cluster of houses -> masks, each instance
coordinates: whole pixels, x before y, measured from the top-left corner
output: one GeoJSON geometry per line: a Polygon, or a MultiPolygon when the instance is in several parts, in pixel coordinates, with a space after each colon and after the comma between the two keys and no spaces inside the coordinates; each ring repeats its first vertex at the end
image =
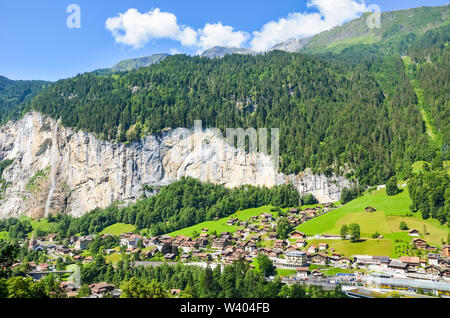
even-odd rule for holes
{"type": "Polygon", "coordinates": [[[427,260],[414,256],[402,256],[397,259],[391,259],[385,256],[354,255],[354,267],[393,274],[399,274],[403,276],[419,279],[425,279],[440,280],[438,279],[450,280],[450,258],[448,257],[448,253],[450,246],[444,246],[441,254],[435,254],[429,253],[427,256],[427,260]]]}
{"type": "MultiPolygon", "coordinates": [[[[141,260],[150,259],[158,253],[167,261],[173,261],[177,260],[188,263],[199,262],[215,262],[223,264],[230,264],[239,259],[243,259],[249,262],[251,267],[255,258],[260,254],[265,254],[271,259],[277,268],[296,269],[298,279],[304,279],[311,277],[319,277],[323,274],[318,270],[309,271],[311,264],[325,266],[329,265],[342,268],[357,268],[385,272],[419,278],[450,280],[450,245],[444,245],[439,255],[435,247],[429,246],[416,230],[409,231],[409,235],[414,237],[412,241],[413,246],[428,252],[426,260],[415,257],[403,256],[398,259],[393,259],[383,256],[355,255],[351,259],[339,254],[325,242],[309,244],[307,236],[299,231],[291,232],[288,239],[282,240],[277,233],[277,227],[278,219],[274,217],[272,213],[264,213],[244,221],[234,218],[228,220],[227,225],[240,227],[233,233],[225,231],[219,234],[213,234],[206,228],[202,229],[200,234],[195,237],[180,235],[175,237],[164,235],[149,238],[133,233],[125,233],[119,236],[121,246],[125,246],[125,253],[138,253],[141,260]]],[[[80,252],[88,248],[95,236],[69,237],[69,247],[56,244],[56,235],[51,234],[39,239],[32,238],[29,242],[29,249],[45,249],[50,254],[55,255],[70,256],[75,262],[80,261],[86,263],[93,261],[92,257],[80,255],[80,252]]],[[[286,217],[291,225],[295,227],[301,223],[333,209],[332,204],[325,204],[324,208],[320,207],[311,208],[301,211],[295,208],[289,210],[286,217]]],[[[103,282],[102,285],[91,287],[92,297],[101,297],[107,292],[114,293],[113,297],[119,293],[114,288],[103,282]]],[[[34,264],[34,271],[40,271],[52,270],[47,264],[34,264]]],[[[340,240],[340,236],[336,235],[322,234],[320,240],[340,240]]],[[[122,253],[116,249],[103,250],[104,254],[122,253]]],[[[68,286],[63,287],[69,289],[74,286],[68,286]]]]}

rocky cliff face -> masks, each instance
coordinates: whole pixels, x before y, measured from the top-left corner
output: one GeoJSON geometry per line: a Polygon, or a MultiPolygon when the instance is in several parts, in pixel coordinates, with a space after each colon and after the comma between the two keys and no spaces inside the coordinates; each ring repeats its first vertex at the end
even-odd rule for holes
{"type": "Polygon", "coordinates": [[[248,154],[227,144],[224,139],[209,130],[197,131],[181,128],[166,131],[156,136],[148,136],[140,141],[129,144],[101,141],[91,134],[73,130],[59,125],[55,120],[45,117],[38,113],[29,113],[21,120],[9,123],[0,128],[0,161],[13,158],[13,163],[4,170],[2,178],[8,183],[6,190],[0,194],[0,218],[24,215],[40,217],[56,213],[68,213],[74,216],[80,216],[98,207],[105,207],[116,201],[127,203],[137,200],[145,191],[145,186],[164,186],[184,176],[188,176],[230,187],[248,184],[270,187],[282,183],[293,183],[301,194],[312,193],[321,201],[337,201],[342,188],[350,184],[343,178],[327,178],[322,175],[314,175],[309,172],[299,175],[285,176],[277,172],[269,156],[261,154],[248,154]]]}

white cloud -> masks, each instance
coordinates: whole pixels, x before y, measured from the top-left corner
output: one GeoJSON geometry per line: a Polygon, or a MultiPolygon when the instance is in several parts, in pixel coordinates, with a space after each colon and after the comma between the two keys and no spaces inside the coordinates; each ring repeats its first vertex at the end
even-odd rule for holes
{"type": "Polygon", "coordinates": [[[207,23],[202,30],[198,30],[199,36],[198,46],[199,46],[204,50],[217,46],[230,47],[240,47],[247,41],[249,37],[248,33],[240,31],[234,31],[233,27],[229,26],[225,26],[220,22],[215,24],[211,24],[207,23]]]}
{"type": "Polygon", "coordinates": [[[129,9],[124,13],[120,13],[117,17],[108,18],[105,24],[106,28],[111,32],[117,43],[132,46],[137,49],[141,48],[154,39],[166,38],[178,41],[184,46],[197,46],[204,50],[216,46],[235,47],[239,47],[248,40],[249,36],[246,32],[234,31],[233,27],[224,25],[221,23],[212,24],[208,23],[203,28],[196,31],[192,28],[188,26],[180,26],[177,21],[177,17],[173,14],[168,12],[162,12],[157,8],[146,13],[141,13],[135,9],[129,9]]]}
{"type": "Polygon", "coordinates": [[[316,7],[319,12],[305,13],[291,13],[285,18],[281,18],[277,21],[272,21],[264,25],[260,31],[253,32],[253,38],[251,42],[252,49],[256,51],[266,51],[278,43],[285,41],[291,38],[308,37],[329,29],[333,27],[341,24],[346,21],[359,17],[359,16],[368,9],[364,3],[351,0],[310,0],[307,5],[309,7],[316,7]]]}
{"type": "Polygon", "coordinates": [[[137,49],[144,46],[153,39],[167,38],[179,41],[184,45],[189,46],[195,45],[197,41],[197,34],[192,28],[178,25],[177,19],[174,14],[167,12],[162,12],[157,8],[146,13],[141,13],[135,9],[130,9],[124,13],[120,13],[117,17],[108,18],[105,24],[106,28],[112,32],[116,42],[127,45],[132,46],[137,49]]]}
{"type": "Polygon", "coordinates": [[[180,25],[175,15],[169,12],[163,12],[157,8],[145,13],[141,13],[136,9],[128,9],[125,13],[121,13],[117,16],[108,18],[105,24],[106,28],[112,33],[117,43],[131,46],[137,49],[141,48],[154,39],[168,38],[180,42],[182,46],[197,47],[199,52],[216,46],[233,47],[243,47],[250,38],[251,49],[258,51],[266,51],[278,43],[285,41],[291,38],[297,38],[311,36],[358,17],[367,10],[365,3],[358,0],[310,0],[306,5],[310,8],[316,8],[318,12],[291,13],[287,17],[281,18],[277,21],[272,21],[265,24],[260,31],[254,31],[252,35],[242,31],[234,30],[232,26],[224,25],[220,22],[216,23],[206,23],[203,28],[196,30],[189,26],[180,25]]]}

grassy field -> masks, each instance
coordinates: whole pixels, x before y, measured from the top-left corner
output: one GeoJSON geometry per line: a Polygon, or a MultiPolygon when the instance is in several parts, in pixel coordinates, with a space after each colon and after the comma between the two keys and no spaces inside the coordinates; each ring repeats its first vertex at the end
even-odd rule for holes
{"type": "Polygon", "coordinates": [[[234,233],[239,227],[237,226],[231,226],[227,225],[227,221],[231,218],[236,218],[242,221],[247,220],[253,216],[257,216],[263,213],[268,213],[277,214],[269,211],[273,206],[262,206],[264,207],[255,208],[239,211],[228,217],[223,218],[216,221],[208,221],[200,223],[196,225],[167,234],[171,236],[184,235],[189,237],[193,236],[193,232],[201,233],[202,228],[208,228],[210,232],[216,231],[217,233],[226,232],[234,233]]]}
{"type": "Polygon", "coordinates": [[[115,253],[105,256],[105,259],[106,263],[111,264],[109,263],[114,264],[122,260],[122,254],[115,253]]]}
{"type": "Polygon", "coordinates": [[[396,255],[393,248],[397,241],[409,242],[413,239],[406,233],[409,231],[401,231],[399,228],[400,222],[406,222],[409,229],[417,229],[425,240],[432,245],[441,246],[441,240],[447,240],[448,226],[440,224],[437,220],[433,219],[423,220],[419,214],[410,214],[409,207],[411,203],[407,188],[402,188],[402,192],[395,196],[387,196],[384,189],[374,191],[352,201],[340,208],[302,224],[297,227],[298,230],[309,235],[322,234],[339,234],[341,226],[345,224],[356,223],[360,225],[362,238],[368,238],[364,242],[358,243],[351,243],[347,241],[326,241],[338,252],[348,256],[356,254],[389,255],[396,255]],[[379,241],[371,238],[376,231],[385,237],[379,241]],[[374,207],[377,212],[370,213],[363,211],[368,206],[374,207]],[[424,235],[424,229],[428,233],[424,235]]]}
{"type": "Polygon", "coordinates": [[[308,241],[308,245],[316,245],[316,246],[320,243],[327,243],[330,249],[333,248],[338,253],[347,257],[364,254],[373,255],[392,256],[394,255],[394,251],[393,247],[394,243],[391,239],[365,239],[360,242],[351,243],[349,240],[317,240],[316,239],[308,241]]]}
{"type": "Polygon", "coordinates": [[[30,239],[32,236],[36,231],[38,229],[44,232],[48,233],[52,233],[56,232],[56,225],[55,223],[51,223],[45,218],[37,219],[33,219],[29,217],[23,216],[22,216],[18,219],[22,221],[27,220],[29,221],[33,229],[33,231],[27,235],[30,239]]]}
{"type": "Polygon", "coordinates": [[[100,234],[111,234],[119,236],[120,235],[125,233],[132,232],[134,231],[136,227],[133,225],[121,223],[117,223],[115,224],[114,224],[105,228],[100,234]]]}

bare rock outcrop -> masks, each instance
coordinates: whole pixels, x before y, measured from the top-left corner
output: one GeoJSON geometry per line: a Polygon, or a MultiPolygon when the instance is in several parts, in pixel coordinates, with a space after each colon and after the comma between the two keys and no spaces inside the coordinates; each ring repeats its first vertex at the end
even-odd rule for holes
{"type": "Polygon", "coordinates": [[[56,213],[68,213],[74,216],[80,216],[98,207],[103,208],[114,202],[130,203],[136,200],[146,191],[144,186],[163,186],[175,181],[184,176],[188,176],[230,187],[246,184],[271,187],[275,185],[291,182],[301,194],[312,193],[321,201],[338,201],[342,187],[349,186],[349,181],[340,177],[328,178],[322,175],[314,175],[307,171],[302,174],[286,176],[276,170],[270,157],[263,154],[246,153],[227,144],[225,140],[210,130],[198,131],[181,128],[166,131],[158,135],[150,135],[137,142],[126,144],[100,140],[91,134],[64,127],[53,119],[35,112],[26,114],[21,120],[8,123],[0,128],[0,161],[13,158],[13,163],[4,170],[2,178],[9,184],[0,198],[0,218],[24,216],[40,217],[56,213]],[[227,156],[223,156],[224,149],[227,156]]]}

